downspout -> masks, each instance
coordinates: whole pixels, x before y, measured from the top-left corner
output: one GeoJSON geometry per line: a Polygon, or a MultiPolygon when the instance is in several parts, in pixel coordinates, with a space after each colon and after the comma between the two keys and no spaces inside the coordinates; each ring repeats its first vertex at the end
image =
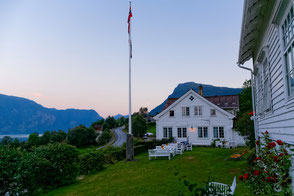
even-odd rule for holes
{"type": "Polygon", "coordinates": [[[251,87],[252,99],[253,115],[254,127],[255,135],[255,139],[257,142],[258,138],[257,131],[256,124],[257,126],[256,119],[256,114],[255,103],[255,99],[253,85],[253,73],[252,69],[242,66],[241,65],[240,63],[237,63],[238,67],[242,69],[244,69],[250,71],[251,75],[251,87]]]}

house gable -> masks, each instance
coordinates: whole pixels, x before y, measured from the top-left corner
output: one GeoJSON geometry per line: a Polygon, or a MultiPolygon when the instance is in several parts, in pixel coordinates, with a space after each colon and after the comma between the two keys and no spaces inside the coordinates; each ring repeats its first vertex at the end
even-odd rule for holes
{"type": "MultiPolygon", "coordinates": [[[[203,112],[207,115],[205,116],[210,116],[210,109],[214,109],[218,112],[217,113],[225,116],[231,119],[233,119],[235,116],[224,110],[215,105],[201,96],[192,89],[191,89],[181,97],[175,101],[173,99],[173,103],[171,104],[164,110],[153,118],[156,120],[160,120],[158,119],[165,115],[169,115],[168,112],[177,108],[178,111],[176,112],[181,112],[178,107],[203,106],[205,107],[203,107],[205,111],[203,112]]],[[[194,108],[192,109],[191,107],[190,111],[190,115],[193,116],[194,116],[194,108]]]]}

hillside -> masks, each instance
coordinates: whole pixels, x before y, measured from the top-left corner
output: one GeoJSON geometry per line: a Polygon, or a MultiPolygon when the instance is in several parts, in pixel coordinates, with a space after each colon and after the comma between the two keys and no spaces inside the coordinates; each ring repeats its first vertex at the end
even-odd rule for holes
{"type": "Polygon", "coordinates": [[[31,100],[19,97],[11,96],[0,94],[0,134],[28,134],[34,132],[41,133],[47,130],[58,130],[60,129],[66,131],[69,129],[81,124],[88,126],[93,122],[97,120],[102,118],[96,111],[92,110],[82,110],[74,109],[58,110],[54,108],[46,108],[39,104],[31,100]]]}
{"type": "Polygon", "coordinates": [[[198,94],[198,89],[199,85],[202,85],[203,89],[203,96],[214,96],[229,95],[233,95],[238,94],[240,93],[242,89],[241,88],[237,88],[219,87],[211,85],[196,83],[192,82],[188,82],[186,83],[182,83],[177,86],[174,90],[172,94],[168,96],[168,97],[164,102],[156,107],[152,110],[150,111],[150,115],[153,116],[161,112],[162,109],[168,98],[174,98],[178,98],[185,94],[185,93],[191,89],[195,90],[198,94]]]}

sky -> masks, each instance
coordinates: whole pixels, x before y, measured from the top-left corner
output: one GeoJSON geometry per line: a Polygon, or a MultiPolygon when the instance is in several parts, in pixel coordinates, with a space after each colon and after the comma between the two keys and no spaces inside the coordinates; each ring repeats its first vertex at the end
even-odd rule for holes
{"type": "MultiPolygon", "coordinates": [[[[0,94],[12,95],[27,98],[35,101],[45,107],[61,109],[73,108],[80,109],[94,109],[102,116],[121,114],[128,114],[128,75],[129,57],[127,25],[127,20],[129,9],[129,1],[123,0],[0,0],[0,94]]],[[[248,72],[237,67],[240,35],[242,19],[243,1],[238,0],[132,0],[132,36],[133,48],[132,71],[132,112],[138,111],[140,107],[148,107],[149,111],[163,102],[179,83],[192,82],[230,87],[242,87],[243,82],[251,76],[248,72]]]]}

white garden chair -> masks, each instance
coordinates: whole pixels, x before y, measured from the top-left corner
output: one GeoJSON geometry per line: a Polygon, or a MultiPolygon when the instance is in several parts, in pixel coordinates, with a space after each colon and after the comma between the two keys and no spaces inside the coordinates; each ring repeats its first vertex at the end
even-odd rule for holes
{"type": "Polygon", "coordinates": [[[231,187],[230,185],[229,187],[229,185],[216,182],[209,182],[209,190],[219,195],[234,195],[235,190],[237,185],[236,182],[236,178],[235,176],[231,187]]]}
{"type": "Polygon", "coordinates": [[[188,143],[186,146],[186,150],[187,150],[190,151],[188,150],[192,151],[192,144],[188,143]]]}

